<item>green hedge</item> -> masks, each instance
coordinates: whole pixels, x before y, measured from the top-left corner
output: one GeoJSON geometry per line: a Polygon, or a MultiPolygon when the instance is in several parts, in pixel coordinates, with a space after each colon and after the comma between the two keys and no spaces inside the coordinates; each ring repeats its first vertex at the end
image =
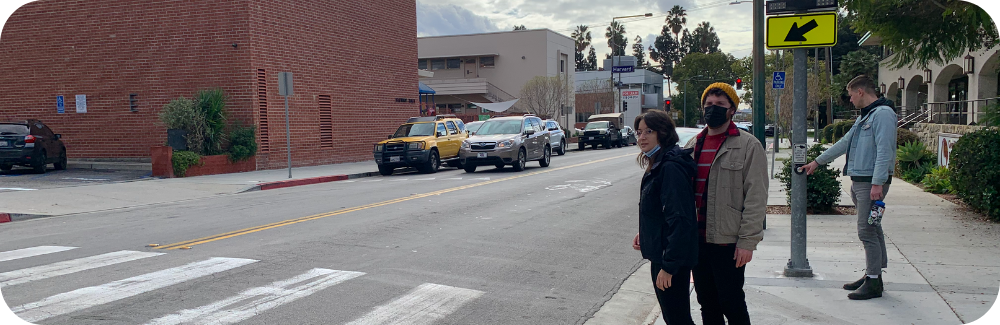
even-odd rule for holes
{"type": "Polygon", "coordinates": [[[834,137],[835,125],[837,124],[832,124],[828,125],[822,129],[822,136],[825,143],[833,143],[834,141],[834,137]]]}
{"type": "MultiPolygon", "coordinates": [[[[841,183],[836,179],[840,174],[840,170],[831,168],[827,165],[820,165],[812,175],[807,176],[807,209],[819,213],[832,211],[834,206],[839,201],[841,189],[841,183]]],[[[791,186],[792,164],[790,159],[784,161],[782,169],[778,176],[786,191],[786,196],[789,202],[791,201],[791,186]]],[[[814,160],[826,149],[822,146],[817,144],[810,148],[807,153],[809,162],[814,160]]]]}
{"type": "Polygon", "coordinates": [[[902,146],[905,144],[912,142],[919,142],[920,138],[913,132],[907,129],[899,128],[897,131],[897,146],[902,146]]]}
{"type": "Polygon", "coordinates": [[[189,167],[194,166],[200,164],[200,160],[201,156],[195,152],[187,151],[174,151],[172,157],[172,163],[174,171],[175,177],[184,177],[189,167]]]}
{"type": "Polygon", "coordinates": [[[1000,131],[996,128],[987,128],[964,135],[957,142],[951,152],[949,167],[951,174],[951,184],[960,198],[972,208],[985,214],[994,221],[1000,221],[1000,149],[1000,131]]]}

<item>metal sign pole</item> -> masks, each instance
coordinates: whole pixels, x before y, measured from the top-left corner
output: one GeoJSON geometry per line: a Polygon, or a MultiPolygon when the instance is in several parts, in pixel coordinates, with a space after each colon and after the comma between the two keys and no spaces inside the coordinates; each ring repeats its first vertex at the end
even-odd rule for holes
{"type": "Polygon", "coordinates": [[[292,73],[288,72],[279,72],[279,95],[284,96],[285,108],[286,136],[286,142],[288,174],[288,178],[292,179],[292,167],[290,139],[290,129],[289,112],[288,97],[293,95],[292,79],[292,73]]]}
{"type": "Polygon", "coordinates": [[[812,277],[813,273],[806,256],[807,236],[806,204],[807,178],[805,173],[799,170],[806,162],[806,123],[808,90],[807,61],[807,53],[805,49],[800,48],[794,50],[794,74],[795,78],[793,86],[794,97],[793,102],[792,141],[793,147],[792,160],[793,164],[791,196],[791,257],[784,271],[784,275],[788,277],[812,277]]]}

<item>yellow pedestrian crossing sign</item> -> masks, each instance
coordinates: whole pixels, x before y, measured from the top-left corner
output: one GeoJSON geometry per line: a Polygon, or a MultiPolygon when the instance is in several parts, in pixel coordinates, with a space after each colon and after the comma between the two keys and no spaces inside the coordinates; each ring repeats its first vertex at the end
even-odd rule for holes
{"type": "Polygon", "coordinates": [[[771,49],[805,48],[828,47],[837,45],[837,27],[838,15],[835,11],[830,13],[809,14],[767,17],[767,27],[766,48],[771,49]]]}

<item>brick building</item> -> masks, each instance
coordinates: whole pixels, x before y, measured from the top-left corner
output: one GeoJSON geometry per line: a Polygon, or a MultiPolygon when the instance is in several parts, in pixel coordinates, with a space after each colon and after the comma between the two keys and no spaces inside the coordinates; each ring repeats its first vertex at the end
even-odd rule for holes
{"type": "Polygon", "coordinates": [[[257,170],[286,167],[284,100],[278,93],[278,72],[294,73],[294,96],[289,98],[293,166],[300,166],[370,160],[372,144],[382,139],[408,117],[418,114],[416,14],[414,2],[401,0],[369,0],[348,5],[341,1],[195,0],[176,1],[71,0],[41,0],[21,6],[3,26],[0,43],[0,120],[40,119],[63,136],[70,159],[95,158],[143,161],[150,156],[150,147],[166,144],[166,131],[157,114],[170,99],[193,96],[199,89],[221,87],[231,98],[228,104],[229,118],[258,125],[257,170]],[[76,95],[86,95],[86,112],[77,112],[76,95]],[[57,96],[64,96],[65,113],[57,112],[57,96]]]}

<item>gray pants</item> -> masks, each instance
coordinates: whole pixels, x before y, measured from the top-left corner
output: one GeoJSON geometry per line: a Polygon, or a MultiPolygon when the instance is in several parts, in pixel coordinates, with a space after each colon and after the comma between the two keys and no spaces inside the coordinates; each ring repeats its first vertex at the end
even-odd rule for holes
{"type": "MultiPolygon", "coordinates": [[[[857,221],[858,236],[864,247],[866,259],[866,274],[875,276],[880,275],[882,268],[887,268],[887,255],[885,239],[881,222],[877,225],[868,225],[868,219],[872,205],[871,194],[871,190],[872,184],[867,182],[853,182],[851,190],[852,199],[856,207],[858,220],[857,221]]],[[[889,190],[889,184],[884,184],[882,190],[882,200],[884,200],[889,190]]]]}

